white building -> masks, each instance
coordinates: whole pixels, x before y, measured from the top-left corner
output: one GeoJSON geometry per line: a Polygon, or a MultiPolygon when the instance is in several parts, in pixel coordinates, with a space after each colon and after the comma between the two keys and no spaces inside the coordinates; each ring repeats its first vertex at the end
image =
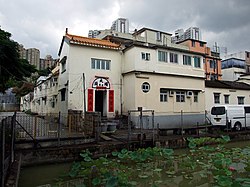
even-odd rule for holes
{"type": "Polygon", "coordinates": [[[99,35],[101,31],[97,30],[89,30],[88,37],[91,38],[95,38],[99,35]]]}
{"type": "MultiPolygon", "coordinates": [[[[181,124],[181,115],[186,125],[189,125],[204,122],[204,117],[205,105],[204,94],[205,84],[204,86],[203,54],[189,51],[188,47],[178,44],[171,44],[171,34],[146,28],[144,28],[125,38],[110,34],[103,37],[110,40],[88,38],[80,36],[72,35],[66,32],[61,44],[59,52],[60,60],[60,68],[58,84],[59,95],[58,100],[59,109],[62,113],[66,113],[70,110],[87,111],[99,111],[105,117],[113,117],[117,114],[128,115],[128,111],[136,109],[140,107],[154,110],[155,116],[155,124],[159,124],[161,128],[170,128],[181,124]],[[199,62],[194,64],[194,59],[199,62]]],[[[150,115],[144,119],[148,126],[150,126],[150,115]]],[[[138,125],[138,118],[134,117],[132,120],[135,125],[138,125]]]]}
{"type": "MultiPolygon", "coordinates": [[[[57,65],[52,71],[52,73],[48,76],[43,76],[39,77],[35,86],[34,90],[34,94],[32,98],[30,99],[31,103],[30,108],[32,113],[37,113],[41,115],[49,114],[54,113],[58,113],[59,111],[57,102],[58,100],[58,80],[59,66],[57,65]]],[[[24,102],[29,101],[29,96],[27,95],[22,98],[23,102],[23,105],[25,106],[29,105],[28,104],[24,102]]],[[[30,109],[28,107],[23,107],[23,111],[24,110],[30,109]]]]}
{"type": "Polygon", "coordinates": [[[129,33],[129,20],[124,18],[118,18],[117,20],[113,21],[111,28],[111,30],[123,33],[129,33]]]}
{"type": "Polygon", "coordinates": [[[241,76],[246,74],[246,64],[245,60],[234,58],[228,58],[230,59],[222,60],[221,62],[222,68],[221,66],[222,72],[222,80],[231,81],[235,81],[239,79],[240,77],[241,76]]]}
{"type": "Polygon", "coordinates": [[[205,83],[206,89],[205,87],[206,105],[206,111],[210,112],[212,106],[220,104],[230,104],[234,105],[241,104],[250,104],[250,97],[249,93],[250,89],[250,85],[242,82],[224,81],[219,81],[215,80],[213,81],[206,81],[205,83]]]}
{"type": "Polygon", "coordinates": [[[197,27],[192,27],[188,28],[184,33],[184,30],[183,29],[179,29],[175,31],[175,36],[172,37],[171,40],[174,44],[175,43],[179,42],[189,39],[200,41],[202,41],[202,37],[200,29],[197,27]]]}

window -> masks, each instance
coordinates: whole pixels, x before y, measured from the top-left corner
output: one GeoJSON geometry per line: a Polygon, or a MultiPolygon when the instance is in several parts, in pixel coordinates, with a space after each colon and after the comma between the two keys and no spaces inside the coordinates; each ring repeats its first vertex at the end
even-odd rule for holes
{"type": "Polygon", "coordinates": [[[106,62],[102,63],[101,64],[101,69],[104,70],[105,70],[105,68],[106,62]]]}
{"type": "Polygon", "coordinates": [[[157,32],[156,35],[156,37],[157,41],[161,41],[162,36],[161,38],[161,32],[157,32]]]}
{"type": "Polygon", "coordinates": [[[111,70],[110,69],[110,62],[112,61],[108,60],[100,59],[91,58],[91,68],[94,69],[111,70]]]}
{"type": "Polygon", "coordinates": [[[144,82],[141,87],[142,91],[145,93],[149,92],[150,88],[150,84],[148,82],[144,82]]]}
{"type": "Polygon", "coordinates": [[[214,93],[214,102],[215,104],[219,104],[220,102],[220,93],[214,93]]]}
{"type": "Polygon", "coordinates": [[[200,47],[204,47],[204,43],[202,42],[200,42],[200,47]]]}
{"type": "Polygon", "coordinates": [[[192,47],[195,47],[195,41],[192,41],[192,47]]]}
{"type": "Polygon", "coordinates": [[[66,95],[66,89],[64,87],[61,91],[61,101],[65,101],[66,95]]]}
{"type": "Polygon", "coordinates": [[[238,104],[240,105],[244,105],[244,97],[239,96],[238,98],[237,96],[238,100],[238,104]]]}
{"type": "Polygon", "coordinates": [[[105,64],[106,62],[106,70],[110,70],[110,61],[106,61],[105,64]]]}
{"type": "Polygon", "coordinates": [[[142,59],[148,61],[150,60],[150,53],[146,53],[142,52],[141,55],[142,59]]]}
{"type": "Polygon", "coordinates": [[[224,100],[225,104],[229,104],[229,95],[224,95],[224,100]]]}
{"type": "Polygon", "coordinates": [[[199,68],[201,67],[200,57],[198,57],[194,56],[194,67],[199,68]]]}
{"type": "Polygon", "coordinates": [[[162,62],[167,62],[167,55],[168,53],[164,51],[158,51],[158,60],[162,62]]]}
{"type": "Polygon", "coordinates": [[[168,98],[168,93],[167,95],[168,91],[169,90],[162,88],[160,88],[160,102],[167,102],[168,98]]]}
{"type": "Polygon", "coordinates": [[[212,107],[211,112],[212,115],[223,115],[227,112],[226,111],[225,107],[212,107]]]}
{"type": "Polygon", "coordinates": [[[55,102],[54,98],[51,102],[51,107],[54,108],[55,108],[55,102]]]}
{"type": "Polygon", "coordinates": [[[217,66],[215,65],[217,65],[215,60],[211,60],[209,61],[210,65],[211,70],[212,69],[216,69],[217,66]]]}
{"type": "Polygon", "coordinates": [[[183,65],[191,65],[191,56],[185,55],[183,55],[183,65]]]}
{"type": "Polygon", "coordinates": [[[176,91],[176,102],[185,102],[185,92],[183,91],[176,91]]]}
{"type": "Polygon", "coordinates": [[[198,102],[198,92],[196,92],[198,91],[194,92],[194,102],[198,102]]]}
{"type": "Polygon", "coordinates": [[[250,52],[246,52],[247,58],[249,58],[250,56],[250,52]]]}
{"type": "Polygon", "coordinates": [[[218,80],[218,75],[216,74],[211,74],[210,76],[210,80],[218,80]]]}
{"type": "Polygon", "coordinates": [[[250,107],[244,107],[245,111],[245,113],[250,113],[250,107]]]}
{"type": "Polygon", "coordinates": [[[100,69],[100,60],[96,60],[96,69],[100,69]]]}
{"type": "Polygon", "coordinates": [[[178,63],[178,54],[174,53],[170,53],[170,62],[173,63],[178,63]]]}
{"type": "Polygon", "coordinates": [[[61,63],[61,68],[62,66],[61,73],[64,73],[66,70],[66,63],[61,63]]]}
{"type": "Polygon", "coordinates": [[[67,56],[65,56],[61,59],[60,64],[61,62],[61,73],[64,73],[66,70],[66,64],[67,56]]]}

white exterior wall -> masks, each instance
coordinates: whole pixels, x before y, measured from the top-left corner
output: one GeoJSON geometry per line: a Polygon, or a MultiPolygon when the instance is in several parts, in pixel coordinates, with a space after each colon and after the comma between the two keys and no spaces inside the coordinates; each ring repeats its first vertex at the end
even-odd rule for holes
{"type": "Polygon", "coordinates": [[[219,88],[211,88],[207,87],[208,88],[205,88],[206,106],[206,111],[210,112],[212,106],[216,105],[214,102],[214,93],[220,93],[220,104],[225,104],[224,97],[224,95],[229,95],[229,104],[232,105],[237,105],[238,103],[238,96],[246,98],[244,100],[244,104],[249,105],[250,103],[250,95],[249,90],[234,90],[219,88]]]}
{"type": "Polygon", "coordinates": [[[204,94],[200,90],[198,98],[199,102],[194,104],[193,100],[193,96],[190,98],[186,97],[185,102],[181,103],[176,102],[176,94],[172,97],[168,97],[168,102],[160,102],[160,88],[163,88],[175,90],[184,90],[186,91],[191,90],[191,91],[204,89],[204,81],[201,79],[187,78],[170,76],[158,75],[153,75],[141,74],[138,78],[134,77],[135,87],[135,98],[134,106],[132,109],[136,108],[140,106],[146,109],[154,109],[156,114],[161,115],[168,113],[172,114],[176,112],[181,112],[181,111],[190,113],[195,112],[203,112],[205,108],[204,98],[204,94]],[[150,91],[147,93],[142,92],[141,87],[142,83],[147,81],[150,85],[150,91]],[[144,76],[146,78],[140,78],[144,76]]]}
{"type": "Polygon", "coordinates": [[[53,79],[53,77],[51,77],[51,78],[47,80],[48,84],[47,91],[47,98],[46,107],[47,113],[57,113],[59,112],[58,107],[58,96],[59,98],[58,89],[58,82],[54,82],[53,79]],[[54,102],[54,107],[52,107],[52,102],[54,102]]]}
{"type": "Polygon", "coordinates": [[[226,69],[222,69],[222,80],[231,81],[233,81],[238,80],[241,74],[246,73],[246,70],[245,69],[237,68],[228,68],[226,69]]]}
{"type": "Polygon", "coordinates": [[[122,111],[123,111],[126,116],[128,110],[136,109],[136,107],[139,107],[134,103],[136,103],[135,90],[136,92],[135,85],[135,75],[133,74],[128,74],[123,77],[123,82],[122,97],[123,95],[122,99],[123,103],[122,101],[123,106],[122,111]]]}
{"type": "MultiPolygon", "coordinates": [[[[34,97],[30,105],[31,112],[41,114],[58,113],[58,106],[57,102],[58,94],[58,85],[56,82],[52,83],[52,78],[54,77],[46,77],[48,78],[34,88],[34,97]],[[55,98],[54,100],[55,104],[53,108],[51,103],[53,98],[55,98]]],[[[26,110],[28,109],[23,109],[26,110]]]]}
{"type": "MultiPolygon", "coordinates": [[[[179,127],[176,123],[181,124],[180,119],[181,111],[185,117],[185,124],[193,125],[197,122],[202,123],[202,117],[204,117],[205,107],[205,101],[204,92],[205,88],[204,83],[204,74],[202,56],[200,56],[201,60],[201,68],[194,68],[192,59],[192,66],[183,65],[182,58],[183,53],[175,51],[178,55],[179,62],[178,64],[167,62],[158,62],[158,50],[140,47],[134,47],[125,51],[123,71],[124,75],[123,98],[124,100],[123,111],[134,110],[141,106],[144,109],[154,110],[155,114],[155,124],[159,123],[160,128],[170,128],[179,127]],[[167,102],[160,102],[160,88],[163,88],[175,91],[184,91],[185,93],[188,91],[198,91],[198,102],[194,102],[194,97],[185,97],[185,102],[176,102],[176,95],[169,97],[167,102]],[[148,82],[150,85],[150,90],[148,93],[144,93],[141,88],[144,82],[148,82]],[[141,52],[150,53],[150,60],[148,61],[141,59],[141,52]]],[[[135,124],[138,119],[133,119],[135,124]]],[[[169,56],[169,51],[167,51],[169,56]]]]}
{"type": "Polygon", "coordinates": [[[63,113],[64,114],[68,112],[68,90],[67,86],[66,86],[69,79],[69,75],[70,69],[69,70],[70,49],[69,44],[66,42],[64,42],[62,50],[60,56],[60,60],[65,56],[67,57],[65,67],[66,71],[62,73],[62,66],[61,62],[59,65],[60,67],[59,71],[58,86],[58,92],[59,90],[58,97],[58,106],[59,112],[63,113]],[[66,94],[65,99],[66,97],[65,101],[61,101],[61,90],[65,88],[66,90],[66,94]]]}
{"type": "Polygon", "coordinates": [[[33,93],[32,92],[27,94],[26,95],[21,97],[20,100],[20,111],[26,111],[31,110],[31,98],[33,93]]]}
{"type": "MultiPolygon", "coordinates": [[[[192,65],[191,66],[185,65],[183,65],[183,54],[186,54],[176,51],[173,52],[178,54],[178,59],[179,63],[178,64],[169,62],[169,53],[174,51],[159,49],[162,51],[166,51],[168,54],[168,62],[162,62],[158,61],[158,50],[151,49],[147,48],[138,47],[134,47],[134,48],[127,50],[124,55],[124,58],[123,73],[135,70],[138,71],[144,71],[161,73],[177,75],[193,76],[194,77],[204,78],[203,60],[203,56],[199,56],[201,59],[201,68],[195,68],[194,66],[194,62],[193,57],[191,61],[192,65]],[[146,53],[150,53],[150,59],[149,61],[143,60],[141,58],[141,54],[142,52],[146,53]]],[[[188,54],[191,56],[193,55],[188,54]]]]}
{"type": "Polygon", "coordinates": [[[250,85],[250,75],[246,75],[241,77],[240,77],[238,81],[236,82],[242,82],[250,85]]]}
{"type": "MultiPolygon", "coordinates": [[[[118,50],[114,50],[108,49],[84,46],[74,45],[70,45],[70,50],[63,50],[69,53],[62,53],[61,58],[64,56],[67,56],[66,65],[66,71],[62,74],[60,74],[60,82],[59,87],[62,88],[64,84],[68,82],[66,99],[67,104],[63,105],[64,112],[68,112],[65,110],[77,110],[84,111],[84,102],[83,79],[83,73],[84,73],[86,85],[85,84],[86,92],[86,106],[88,102],[87,90],[92,87],[92,83],[96,77],[107,77],[110,83],[111,87],[110,89],[114,90],[114,101],[115,109],[120,113],[121,104],[120,100],[121,80],[121,54],[118,50]],[[111,60],[110,65],[110,70],[91,69],[91,58],[111,60]]],[[[106,106],[108,106],[108,90],[106,93],[106,100],[104,104],[106,106]]],[[[114,116],[115,112],[110,113],[106,113],[108,117],[114,116]]],[[[107,109],[103,112],[108,112],[107,109]]]]}
{"type": "Polygon", "coordinates": [[[231,58],[235,58],[243,60],[247,59],[246,58],[246,56],[245,51],[241,51],[241,52],[234,53],[225,55],[225,59],[231,58]]]}

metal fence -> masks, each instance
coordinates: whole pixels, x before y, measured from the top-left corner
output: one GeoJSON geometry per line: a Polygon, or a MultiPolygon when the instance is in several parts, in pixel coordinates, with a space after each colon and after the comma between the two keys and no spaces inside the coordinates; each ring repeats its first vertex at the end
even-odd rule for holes
{"type": "Polygon", "coordinates": [[[14,132],[14,122],[13,120],[14,118],[10,116],[4,117],[0,116],[0,150],[1,155],[0,162],[0,186],[3,187],[5,186],[5,183],[6,177],[11,165],[14,161],[14,137],[15,139],[14,132]]]}
{"type": "MultiPolygon", "coordinates": [[[[80,136],[85,137],[94,135],[92,131],[87,132],[88,128],[85,125],[83,116],[79,114],[65,114],[61,113],[53,114],[47,114],[31,115],[23,113],[17,113],[15,118],[16,122],[16,136],[17,140],[28,139],[34,139],[59,138],[64,138],[80,136]]],[[[91,129],[93,127],[88,127],[91,129]]]]}

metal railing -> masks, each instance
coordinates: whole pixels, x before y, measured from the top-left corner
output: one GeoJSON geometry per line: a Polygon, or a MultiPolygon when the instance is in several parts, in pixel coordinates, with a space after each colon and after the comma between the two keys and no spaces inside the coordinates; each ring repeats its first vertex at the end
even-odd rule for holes
{"type": "Polygon", "coordinates": [[[0,116],[0,157],[0,186],[3,187],[5,186],[5,182],[7,175],[8,172],[12,163],[14,162],[14,149],[15,135],[15,131],[14,124],[15,126],[14,117],[12,116],[5,116],[7,117],[0,116]]]}
{"type": "Polygon", "coordinates": [[[85,136],[84,129],[84,119],[81,115],[71,114],[64,114],[60,113],[56,114],[47,114],[31,115],[23,113],[17,113],[15,118],[16,122],[16,136],[17,140],[28,139],[33,139],[60,138],[64,138],[80,136],[85,136]]]}

